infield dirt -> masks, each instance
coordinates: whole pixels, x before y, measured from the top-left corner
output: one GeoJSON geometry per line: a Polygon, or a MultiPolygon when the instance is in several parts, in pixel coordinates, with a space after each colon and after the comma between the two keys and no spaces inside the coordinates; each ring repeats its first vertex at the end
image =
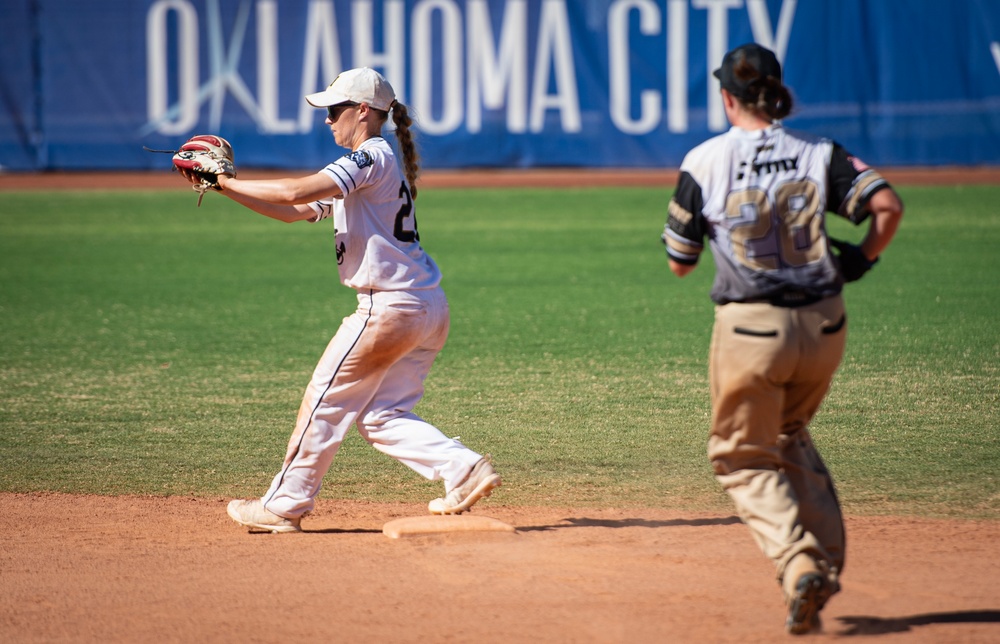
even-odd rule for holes
{"type": "MultiPolygon", "coordinates": [[[[0,494],[3,591],[0,595],[0,642],[505,642],[771,642],[792,639],[783,632],[784,608],[770,567],[735,516],[678,514],[668,508],[639,510],[506,507],[491,498],[477,505],[474,514],[496,518],[517,528],[515,533],[465,532],[388,539],[381,531],[385,522],[426,512],[424,506],[320,500],[316,511],[303,520],[304,534],[249,533],[226,517],[226,499],[0,494]]],[[[996,556],[1000,523],[879,517],[847,517],[849,548],[843,588],[823,612],[825,633],[804,639],[819,642],[853,636],[877,637],[878,642],[1000,642],[1000,565],[996,556]]]]}

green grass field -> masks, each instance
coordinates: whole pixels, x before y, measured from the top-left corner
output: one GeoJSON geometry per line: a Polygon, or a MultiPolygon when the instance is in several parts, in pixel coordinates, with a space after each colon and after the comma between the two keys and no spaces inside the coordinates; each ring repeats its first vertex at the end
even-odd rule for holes
{"type": "MultiPolygon", "coordinates": [[[[190,191],[0,193],[0,491],[220,496],[261,494],[281,462],[303,388],[323,348],[353,304],[353,294],[337,282],[331,223],[280,225],[210,193],[197,209],[190,191]]],[[[418,413],[478,451],[491,453],[506,481],[494,502],[513,505],[650,506],[695,510],[731,509],[710,473],[705,453],[709,415],[706,361],[713,310],[707,295],[713,272],[710,260],[683,281],[670,275],[659,238],[671,187],[643,189],[423,190],[418,212],[423,243],[443,268],[452,308],[452,335],[433,372],[418,413]]],[[[1000,518],[1000,384],[999,187],[900,187],[908,212],[895,242],[872,273],[846,290],[851,325],[847,356],[812,432],[836,479],[847,513],[1000,518]]],[[[326,479],[323,498],[427,501],[441,490],[350,434],[326,479]]],[[[829,224],[835,235],[857,240],[862,231],[837,220],[829,224]]]]}

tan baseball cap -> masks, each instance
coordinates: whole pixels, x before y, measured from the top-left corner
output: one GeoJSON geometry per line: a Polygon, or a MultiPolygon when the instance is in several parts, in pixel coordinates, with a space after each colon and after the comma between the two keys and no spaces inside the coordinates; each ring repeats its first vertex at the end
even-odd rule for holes
{"type": "Polygon", "coordinates": [[[323,108],[348,103],[366,103],[372,108],[384,111],[389,111],[395,101],[395,94],[393,89],[386,79],[376,71],[367,67],[344,71],[323,91],[305,96],[305,100],[314,107],[323,108]]]}

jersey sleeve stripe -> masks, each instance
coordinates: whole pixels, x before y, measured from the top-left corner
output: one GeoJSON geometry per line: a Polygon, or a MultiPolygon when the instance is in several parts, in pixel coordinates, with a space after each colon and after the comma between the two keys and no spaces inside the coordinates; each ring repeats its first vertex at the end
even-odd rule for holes
{"type": "Polygon", "coordinates": [[[332,203],[321,201],[316,201],[308,204],[316,214],[315,216],[306,220],[312,223],[315,223],[331,216],[332,212],[332,203]]]}
{"type": "Polygon", "coordinates": [[[664,231],[663,240],[666,245],[666,251],[669,257],[675,261],[682,264],[695,264],[704,248],[703,244],[692,241],[679,236],[668,228],[664,231]]]}
{"type": "Polygon", "coordinates": [[[350,194],[357,186],[350,174],[347,170],[335,162],[328,165],[324,170],[328,174],[338,183],[344,196],[350,194]]]}
{"type": "Polygon", "coordinates": [[[861,174],[848,194],[841,212],[845,216],[856,225],[862,222],[869,216],[866,207],[872,195],[880,189],[890,187],[883,177],[874,171],[868,171],[861,174]]]}

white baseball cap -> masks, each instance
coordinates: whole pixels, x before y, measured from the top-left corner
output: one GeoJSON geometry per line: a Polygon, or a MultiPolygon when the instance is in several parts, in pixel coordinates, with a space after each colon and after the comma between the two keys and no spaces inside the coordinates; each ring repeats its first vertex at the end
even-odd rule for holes
{"type": "Polygon", "coordinates": [[[308,95],[304,98],[310,105],[320,108],[328,107],[346,103],[367,103],[371,107],[378,110],[388,111],[395,101],[395,94],[393,88],[383,76],[371,68],[364,67],[348,70],[340,73],[337,77],[324,91],[308,95]]]}

